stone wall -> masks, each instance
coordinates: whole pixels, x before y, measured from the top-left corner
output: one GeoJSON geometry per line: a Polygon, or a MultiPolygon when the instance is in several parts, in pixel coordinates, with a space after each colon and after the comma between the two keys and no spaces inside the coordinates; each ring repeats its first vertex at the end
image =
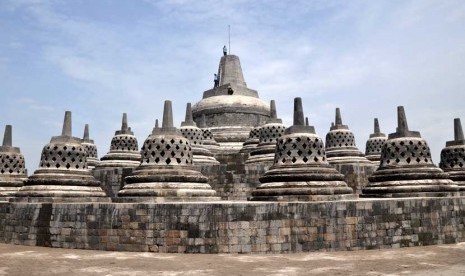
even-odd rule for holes
{"type": "Polygon", "coordinates": [[[113,198],[117,197],[117,193],[121,190],[125,183],[125,177],[131,175],[134,168],[124,168],[120,167],[112,168],[105,168],[96,168],[92,170],[92,173],[95,178],[101,182],[101,186],[103,190],[104,190],[108,197],[113,198]]]}
{"type": "Polygon", "coordinates": [[[392,248],[464,242],[465,198],[412,198],[408,199],[363,200],[334,202],[292,203],[237,202],[165,204],[128,204],[102,203],[60,204],[34,203],[30,204],[8,203],[0,203],[0,242],[16,244],[104,250],[196,253],[275,253],[392,248]]]}
{"type": "Polygon", "coordinates": [[[350,163],[347,164],[332,164],[337,170],[345,176],[345,180],[349,187],[353,189],[355,194],[361,194],[364,187],[369,183],[368,179],[376,170],[378,167],[370,164],[350,163]]]}

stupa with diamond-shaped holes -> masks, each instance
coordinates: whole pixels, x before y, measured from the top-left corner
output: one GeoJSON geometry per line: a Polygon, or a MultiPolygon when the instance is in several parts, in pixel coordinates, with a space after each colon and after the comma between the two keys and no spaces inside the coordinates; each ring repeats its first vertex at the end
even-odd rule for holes
{"type": "Polygon", "coordinates": [[[382,149],[380,165],[376,171],[369,179],[369,183],[363,190],[363,197],[407,197],[430,196],[445,196],[458,195],[459,188],[449,179],[449,175],[433,164],[428,144],[421,136],[419,132],[409,130],[403,106],[397,107],[398,125],[395,133],[390,133],[382,149]]]}
{"type": "Polygon", "coordinates": [[[25,165],[25,161],[24,157],[21,153],[19,147],[12,147],[12,125],[6,125],[5,128],[3,143],[0,147],[0,199],[5,199],[13,195],[23,185],[23,181],[27,179],[27,171],[25,165]]]}
{"type": "Polygon", "coordinates": [[[100,182],[95,179],[87,167],[87,152],[80,138],[72,137],[71,120],[71,112],[66,110],[63,128],[62,135],[52,137],[50,143],[46,144],[42,151],[39,167],[24,183],[24,184],[10,201],[21,202],[105,202],[110,201],[100,186],[100,182]]]}
{"type": "Polygon", "coordinates": [[[156,128],[152,133],[145,141],[141,149],[142,155],[142,159],[139,166],[134,170],[132,175],[125,178],[126,183],[121,191],[119,191],[117,201],[132,202],[159,202],[182,201],[206,201],[219,200],[215,192],[208,183],[208,178],[203,175],[199,172],[193,169],[193,152],[191,142],[182,136],[179,130],[173,126],[172,106],[170,101],[165,101],[163,117],[162,128],[156,128]]]}
{"type": "Polygon", "coordinates": [[[353,199],[358,197],[353,191],[344,180],[344,176],[328,163],[322,139],[315,134],[314,127],[305,125],[303,113],[302,102],[300,98],[296,98],[294,102],[294,122],[292,126],[286,129],[285,134],[278,139],[273,165],[260,179],[261,184],[257,188],[252,194],[253,196],[252,200],[297,201],[313,201],[347,199],[353,199]]]}

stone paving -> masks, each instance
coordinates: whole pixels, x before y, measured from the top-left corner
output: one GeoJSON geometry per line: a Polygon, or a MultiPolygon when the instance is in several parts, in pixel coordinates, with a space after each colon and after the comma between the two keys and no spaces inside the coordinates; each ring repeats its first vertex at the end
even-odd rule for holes
{"type": "Polygon", "coordinates": [[[69,276],[78,275],[163,275],[167,276],[182,275],[252,275],[256,276],[265,275],[277,276],[282,275],[465,275],[465,242],[453,245],[446,245],[380,250],[353,251],[327,253],[323,252],[313,253],[255,255],[220,254],[216,255],[192,254],[173,254],[95,251],[89,250],[75,250],[0,244],[0,275],[65,275],[69,276]]]}

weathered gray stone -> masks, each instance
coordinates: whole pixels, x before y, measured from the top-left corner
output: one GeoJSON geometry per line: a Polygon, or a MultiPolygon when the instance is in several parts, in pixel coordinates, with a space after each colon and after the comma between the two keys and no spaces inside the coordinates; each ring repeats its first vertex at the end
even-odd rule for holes
{"type": "Polygon", "coordinates": [[[449,174],[449,178],[453,180],[459,187],[461,191],[465,191],[465,141],[462,129],[462,126],[459,118],[454,118],[454,141],[446,141],[446,147],[442,149],[441,154],[441,160],[439,164],[439,167],[449,174]]]}
{"type": "Polygon", "coordinates": [[[270,117],[265,125],[260,128],[260,136],[259,143],[254,150],[250,152],[250,157],[246,160],[246,164],[251,164],[264,162],[268,162],[272,163],[274,159],[275,150],[277,141],[284,133],[285,127],[282,123],[281,119],[277,118],[276,106],[274,100],[270,100],[270,117]]]}
{"type": "Polygon", "coordinates": [[[190,140],[193,153],[193,164],[198,165],[211,164],[209,165],[219,164],[209,149],[203,146],[203,132],[196,124],[193,120],[192,114],[191,103],[187,103],[185,121],[181,123],[180,131],[183,137],[190,140]]]}
{"type": "Polygon", "coordinates": [[[80,139],[72,136],[71,127],[71,112],[66,110],[63,128],[62,135],[52,137],[50,143],[44,146],[41,156],[38,170],[24,182],[24,184],[10,201],[21,202],[59,202],[64,201],[71,202],[94,201],[109,201],[105,194],[100,186],[100,182],[95,179],[87,167],[87,153],[80,139]]]}
{"type": "Polygon", "coordinates": [[[20,148],[12,146],[12,125],[6,125],[5,128],[3,143],[0,147],[0,200],[6,200],[19,190],[19,188],[23,185],[23,181],[27,179],[27,169],[26,171],[24,156],[20,152],[20,148]]]}
{"type": "Polygon", "coordinates": [[[267,104],[258,98],[258,92],[248,88],[245,83],[239,59],[239,57],[232,55],[226,55],[221,57],[220,63],[218,68],[219,86],[204,92],[203,99],[194,105],[192,109],[193,113],[193,119],[198,123],[204,114],[206,119],[206,127],[210,128],[215,139],[221,146],[222,152],[238,152],[247,138],[251,130],[258,119],[263,124],[269,117],[269,108],[267,104]]]}
{"type": "Polygon", "coordinates": [[[103,168],[114,167],[118,167],[122,168],[127,167],[137,167],[140,163],[141,158],[140,153],[138,149],[138,141],[130,127],[128,127],[127,114],[123,113],[122,125],[121,130],[115,131],[115,135],[112,139],[109,152],[101,158],[101,162],[96,165],[96,169],[103,168]]]}
{"type": "Polygon", "coordinates": [[[133,175],[126,177],[126,183],[123,188],[118,194],[119,198],[117,200],[123,202],[156,202],[179,201],[204,201],[219,200],[215,192],[207,182],[209,180],[199,172],[193,169],[193,154],[190,141],[182,136],[180,132],[173,125],[172,107],[170,101],[165,101],[162,128],[151,135],[146,139],[142,148],[142,159],[140,165],[133,171],[133,175]]]}
{"type": "Polygon", "coordinates": [[[356,147],[354,135],[347,125],[343,125],[340,110],[339,108],[336,108],[336,114],[335,123],[331,127],[329,132],[327,133],[325,147],[328,160],[329,164],[350,163],[355,163],[362,164],[371,165],[371,162],[365,158],[358,148],[356,147]]]}
{"type": "Polygon", "coordinates": [[[323,142],[323,140],[315,134],[314,127],[305,125],[301,98],[296,98],[294,102],[294,124],[290,127],[286,129],[284,136],[278,138],[276,150],[274,158],[274,163],[270,170],[266,172],[264,176],[260,178],[261,185],[254,191],[252,200],[303,201],[335,200],[340,199],[353,199],[357,197],[344,181],[344,176],[338,172],[327,162],[323,142]]]}
{"type": "Polygon", "coordinates": [[[369,179],[369,183],[363,190],[363,197],[399,197],[422,196],[445,196],[458,195],[459,188],[448,178],[448,174],[444,172],[433,164],[428,144],[421,136],[418,131],[409,131],[407,123],[404,108],[400,105],[397,110],[398,122],[397,132],[389,134],[388,139],[383,146],[382,151],[380,165],[374,174],[369,179]]]}
{"type": "Polygon", "coordinates": [[[441,198],[418,198],[362,200],[319,202],[235,202],[143,204],[139,203],[80,203],[76,204],[54,203],[36,203],[26,204],[0,203],[0,242],[13,244],[82,249],[167,252],[182,253],[288,253],[318,251],[332,251],[393,248],[439,244],[451,244],[465,241],[465,199],[457,197],[441,198]]]}
{"type": "Polygon", "coordinates": [[[95,140],[90,139],[89,136],[89,125],[85,123],[84,135],[82,140],[82,144],[85,148],[88,154],[87,160],[87,164],[89,169],[93,169],[99,163],[96,144],[95,146],[94,141],[95,140]]]}
{"type": "Polygon", "coordinates": [[[205,114],[202,114],[201,119],[199,123],[199,127],[202,129],[203,135],[203,146],[209,150],[214,154],[218,153],[221,151],[220,146],[220,144],[216,142],[210,129],[206,125],[205,114]]]}
{"type": "Polygon", "coordinates": [[[369,160],[373,162],[376,166],[379,166],[379,163],[381,154],[381,150],[383,145],[387,139],[387,138],[385,134],[380,132],[380,130],[379,123],[377,118],[375,118],[374,121],[374,133],[370,134],[369,138],[366,143],[365,157],[369,160]]]}

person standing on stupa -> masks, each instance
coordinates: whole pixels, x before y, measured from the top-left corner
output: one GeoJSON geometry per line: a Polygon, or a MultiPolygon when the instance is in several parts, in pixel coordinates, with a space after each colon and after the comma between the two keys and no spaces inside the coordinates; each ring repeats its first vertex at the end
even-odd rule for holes
{"type": "Polygon", "coordinates": [[[228,55],[227,54],[227,48],[224,44],[223,51],[224,56],[228,55]]]}
{"type": "Polygon", "coordinates": [[[218,87],[219,85],[219,79],[217,74],[214,74],[214,88],[218,87]]]}

